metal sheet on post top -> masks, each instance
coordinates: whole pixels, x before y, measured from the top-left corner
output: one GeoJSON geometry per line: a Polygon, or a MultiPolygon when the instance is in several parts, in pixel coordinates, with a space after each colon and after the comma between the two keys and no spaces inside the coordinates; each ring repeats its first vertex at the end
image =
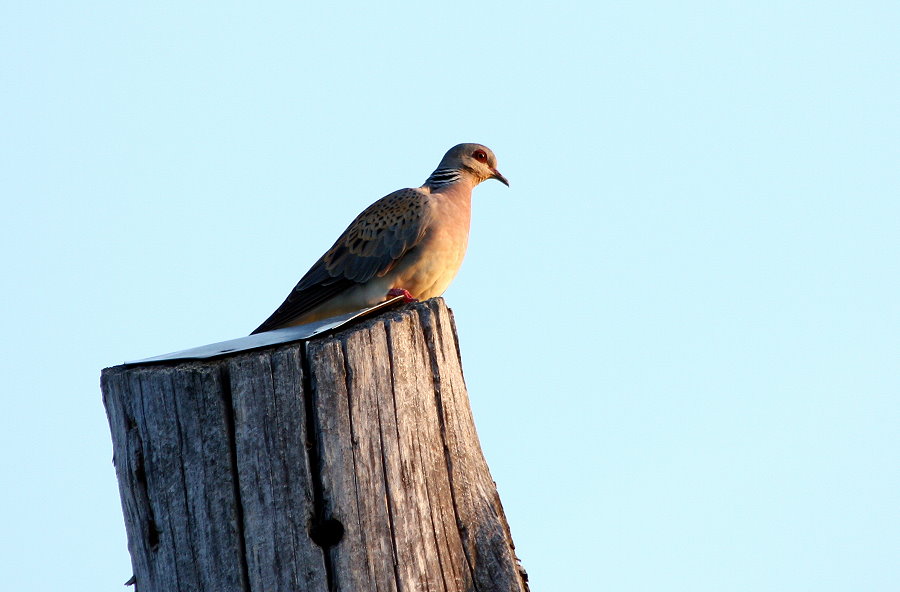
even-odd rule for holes
{"type": "Polygon", "coordinates": [[[125,366],[196,359],[207,359],[227,354],[255,349],[280,344],[306,340],[323,333],[336,330],[354,321],[381,311],[403,302],[404,296],[397,296],[372,307],[307,324],[284,328],[170,353],[138,360],[125,362],[125,366]]]}

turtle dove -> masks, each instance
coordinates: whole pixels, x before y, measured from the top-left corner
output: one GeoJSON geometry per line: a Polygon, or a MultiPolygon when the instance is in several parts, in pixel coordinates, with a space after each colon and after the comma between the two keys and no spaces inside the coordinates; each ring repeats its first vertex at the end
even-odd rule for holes
{"type": "Polygon", "coordinates": [[[508,181],[497,169],[496,158],[491,150],[481,144],[465,143],[451,148],[421,187],[401,189],[381,198],[359,214],[332,246],[301,279],[282,304],[254,333],[307,323],[373,306],[392,296],[402,295],[408,300],[423,300],[441,295],[447,288],[461,266],[467,245],[471,210],[471,191],[482,181],[495,178],[508,186],[508,181]]]}

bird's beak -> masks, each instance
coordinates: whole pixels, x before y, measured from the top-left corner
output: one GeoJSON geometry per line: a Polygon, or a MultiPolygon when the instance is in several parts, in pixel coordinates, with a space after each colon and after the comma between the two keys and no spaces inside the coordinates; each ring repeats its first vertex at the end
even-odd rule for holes
{"type": "Polygon", "coordinates": [[[509,183],[507,179],[497,170],[493,168],[490,170],[494,173],[493,174],[490,178],[496,179],[501,182],[508,187],[509,187],[509,183]]]}

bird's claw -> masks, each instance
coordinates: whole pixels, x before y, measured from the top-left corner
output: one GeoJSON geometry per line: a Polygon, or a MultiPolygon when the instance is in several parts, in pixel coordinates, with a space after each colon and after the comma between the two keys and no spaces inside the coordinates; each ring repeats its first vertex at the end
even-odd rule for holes
{"type": "Polygon", "coordinates": [[[418,302],[418,299],[414,298],[410,292],[405,289],[391,289],[387,294],[388,297],[391,298],[398,296],[402,296],[404,299],[404,303],[409,303],[418,302]]]}

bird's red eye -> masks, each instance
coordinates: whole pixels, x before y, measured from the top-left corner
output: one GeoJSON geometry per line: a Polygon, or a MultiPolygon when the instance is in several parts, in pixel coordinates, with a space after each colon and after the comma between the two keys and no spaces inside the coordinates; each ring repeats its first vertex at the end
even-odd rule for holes
{"type": "Polygon", "coordinates": [[[478,150],[473,153],[473,157],[480,162],[486,162],[487,160],[487,156],[485,152],[481,150],[478,150]]]}

